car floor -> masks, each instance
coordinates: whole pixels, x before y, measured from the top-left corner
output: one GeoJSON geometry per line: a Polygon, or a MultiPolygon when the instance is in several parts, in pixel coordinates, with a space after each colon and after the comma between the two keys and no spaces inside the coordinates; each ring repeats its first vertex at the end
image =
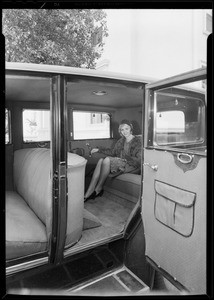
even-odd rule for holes
{"type": "Polygon", "coordinates": [[[88,200],[85,204],[85,208],[91,213],[98,218],[102,225],[98,227],[89,229],[83,231],[82,236],[78,243],[72,247],[72,251],[81,246],[97,242],[101,240],[109,238],[118,234],[122,232],[129,216],[131,212],[135,205],[133,202],[127,200],[112,194],[104,190],[102,197],[96,197],[98,198],[88,200]]]}

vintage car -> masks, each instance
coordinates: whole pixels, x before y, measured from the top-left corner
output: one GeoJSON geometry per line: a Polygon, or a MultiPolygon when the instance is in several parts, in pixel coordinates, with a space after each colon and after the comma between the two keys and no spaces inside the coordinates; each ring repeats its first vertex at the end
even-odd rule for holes
{"type": "Polygon", "coordinates": [[[5,183],[6,289],[5,294],[101,295],[107,295],[206,294],[207,274],[206,259],[207,248],[206,227],[207,214],[206,199],[206,98],[206,69],[198,69],[169,78],[157,81],[147,78],[108,72],[51,65],[15,63],[6,63],[5,76],[5,183]],[[122,119],[129,119],[133,126],[133,133],[140,138],[142,146],[141,169],[138,173],[122,173],[114,177],[108,176],[104,186],[104,193],[99,197],[84,202],[84,194],[89,184],[95,167],[98,161],[104,154],[91,152],[92,148],[100,147],[111,148],[119,138],[118,127],[122,119]]]}

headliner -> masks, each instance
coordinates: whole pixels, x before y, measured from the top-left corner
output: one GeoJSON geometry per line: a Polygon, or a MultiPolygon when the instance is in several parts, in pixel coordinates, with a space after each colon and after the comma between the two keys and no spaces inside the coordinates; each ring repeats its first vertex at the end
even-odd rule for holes
{"type": "Polygon", "coordinates": [[[67,67],[16,63],[6,63],[6,100],[13,101],[50,102],[50,80],[51,76],[58,74],[66,75],[67,83],[67,101],[72,104],[91,105],[104,107],[105,106],[114,108],[131,107],[141,106],[143,99],[143,91],[145,84],[151,82],[151,80],[124,74],[109,72],[100,72],[95,70],[81,69],[67,67]],[[93,93],[95,91],[105,91],[106,95],[98,96],[93,93]]]}

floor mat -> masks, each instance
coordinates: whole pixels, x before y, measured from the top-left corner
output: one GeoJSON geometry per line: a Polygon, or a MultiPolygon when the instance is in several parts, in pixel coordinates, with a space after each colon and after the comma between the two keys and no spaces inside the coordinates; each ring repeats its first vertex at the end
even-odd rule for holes
{"type": "Polygon", "coordinates": [[[133,203],[126,200],[120,197],[115,196],[110,193],[106,192],[104,192],[103,196],[90,200],[85,203],[85,208],[93,214],[101,221],[103,226],[114,226],[120,228],[124,225],[134,205],[133,203]]]}
{"type": "Polygon", "coordinates": [[[103,239],[108,238],[121,232],[122,232],[129,216],[135,204],[120,197],[113,195],[109,192],[105,191],[102,197],[97,198],[89,200],[85,203],[85,208],[99,219],[102,224],[102,226],[83,231],[82,236],[80,240],[73,248],[74,249],[77,247],[82,246],[88,243],[92,243],[103,239]]]}

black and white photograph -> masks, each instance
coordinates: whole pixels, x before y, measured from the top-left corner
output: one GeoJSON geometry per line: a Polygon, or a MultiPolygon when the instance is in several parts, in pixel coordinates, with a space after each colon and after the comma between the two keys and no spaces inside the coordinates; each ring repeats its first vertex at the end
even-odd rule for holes
{"type": "Polygon", "coordinates": [[[3,297],[12,296],[104,297],[183,296],[213,296],[211,258],[213,243],[210,234],[213,229],[213,218],[210,214],[212,195],[208,196],[208,190],[213,183],[207,172],[207,140],[212,136],[206,130],[211,130],[207,121],[209,105],[213,100],[211,83],[212,63],[212,2],[196,2],[196,6],[175,6],[145,5],[132,5],[109,2],[71,2],[17,1],[15,5],[3,0],[2,25],[4,70],[5,124],[5,203],[2,210],[5,226],[4,293],[3,297]]]}

